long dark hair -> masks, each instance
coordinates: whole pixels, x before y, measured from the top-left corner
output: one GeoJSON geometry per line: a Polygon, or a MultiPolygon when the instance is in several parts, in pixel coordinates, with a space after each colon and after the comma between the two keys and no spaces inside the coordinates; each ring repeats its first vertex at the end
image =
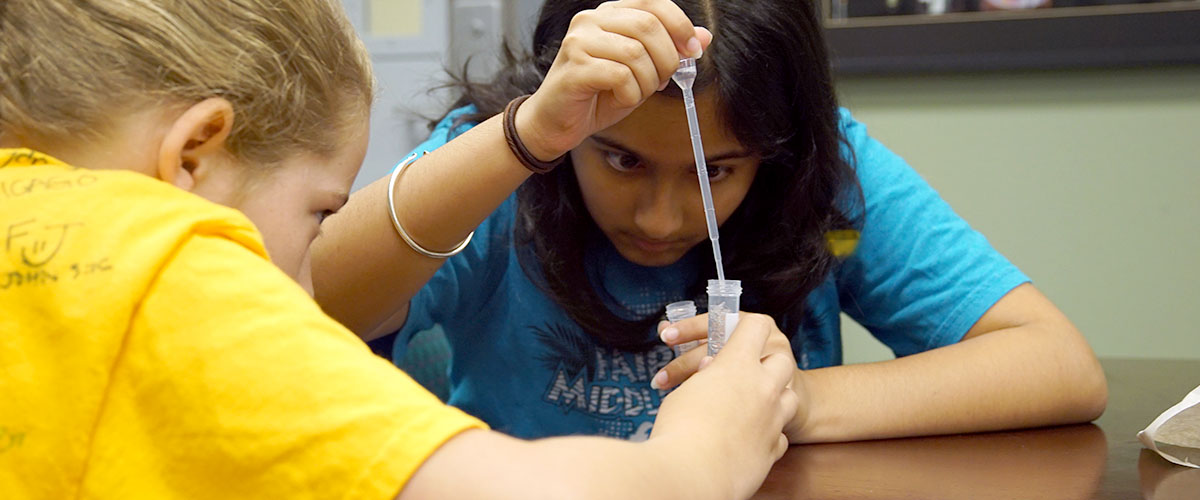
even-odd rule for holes
{"type": "MultiPolygon", "coordinates": [[[[839,115],[824,38],[811,0],[675,0],[693,22],[712,30],[715,38],[701,59],[696,89],[715,88],[721,120],[746,148],[761,155],[762,162],[747,196],[721,228],[727,275],[743,280],[743,309],[772,315],[790,338],[800,327],[805,297],[825,279],[837,263],[827,244],[826,232],[858,226],[849,213],[862,196],[852,169],[843,154],[849,150],[839,125],[839,115]]],[[[598,304],[621,307],[608,298],[584,265],[586,247],[603,236],[587,212],[570,160],[549,174],[533,176],[518,189],[518,213],[514,234],[523,268],[589,335],[607,346],[639,351],[654,345],[646,334],[659,316],[639,318],[630,311],[613,311],[598,304]]],[[[533,36],[533,52],[519,57],[505,46],[505,66],[489,84],[473,84],[462,74],[455,83],[464,92],[454,107],[474,104],[479,112],[459,118],[460,122],[480,121],[500,112],[511,98],[535,91],[549,69],[574,14],[597,6],[601,0],[546,0],[533,36]]],[[[705,283],[698,281],[687,292],[699,297],[705,283]]],[[[701,266],[713,267],[710,253],[702,251],[701,266]]]]}

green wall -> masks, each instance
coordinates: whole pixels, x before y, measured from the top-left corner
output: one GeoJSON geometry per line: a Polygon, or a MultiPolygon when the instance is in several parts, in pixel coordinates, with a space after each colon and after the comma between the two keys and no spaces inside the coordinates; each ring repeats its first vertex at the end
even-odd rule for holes
{"type": "MultiPolygon", "coordinates": [[[[1156,69],[844,78],[837,82],[841,100],[874,136],[903,157],[965,218],[1029,276],[1075,322],[1101,357],[1147,357],[1200,359],[1200,186],[1200,66],[1156,69]]],[[[851,323],[845,329],[847,363],[890,358],[892,354],[851,323]]]]}

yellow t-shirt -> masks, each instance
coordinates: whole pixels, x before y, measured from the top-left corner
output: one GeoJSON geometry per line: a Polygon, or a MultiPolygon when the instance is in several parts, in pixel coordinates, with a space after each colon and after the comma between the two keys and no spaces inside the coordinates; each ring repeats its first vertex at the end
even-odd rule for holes
{"type": "Polygon", "coordinates": [[[345,498],[384,499],[393,497],[421,463],[451,436],[483,423],[441,403],[324,313],[297,284],[269,262],[258,232],[244,215],[135,172],[78,170],[31,150],[0,150],[0,393],[0,498],[41,499],[87,498],[345,498]]]}

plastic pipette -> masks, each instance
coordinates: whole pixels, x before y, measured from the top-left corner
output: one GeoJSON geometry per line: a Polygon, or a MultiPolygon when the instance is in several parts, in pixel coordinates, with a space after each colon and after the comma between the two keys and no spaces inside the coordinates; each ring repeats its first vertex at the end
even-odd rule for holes
{"type": "Polygon", "coordinates": [[[672,79],[682,90],[694,157],[705,211],[708,233],[712,246],[718,278],[721,282],[725,280],[723,269],[722,256],[719,244],[719,235],[704,152],[701,140],[693,91],[693,85],[697,74],[697,70],[694,58],[681,59],[678,70],[672,75],[672,79]]]}

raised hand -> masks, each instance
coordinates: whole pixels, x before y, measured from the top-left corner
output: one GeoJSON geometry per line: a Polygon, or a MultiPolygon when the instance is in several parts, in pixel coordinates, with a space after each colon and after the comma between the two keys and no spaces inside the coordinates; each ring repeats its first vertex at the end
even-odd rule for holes
{"type": "Polygon", "coordinates": [[[647,98],[667,85],[681,57],[697,57],[713,38],[707,29],[695,27],[679,7],[669,0],[621,0],[604,3],[592,10],[581,11],[573,19],[555,59],[541,86],[520,108],[515,119],[518,133],[527,147],[538,159],[549,160],[564,154],[592,134],[619,122],[647,98]]]}

